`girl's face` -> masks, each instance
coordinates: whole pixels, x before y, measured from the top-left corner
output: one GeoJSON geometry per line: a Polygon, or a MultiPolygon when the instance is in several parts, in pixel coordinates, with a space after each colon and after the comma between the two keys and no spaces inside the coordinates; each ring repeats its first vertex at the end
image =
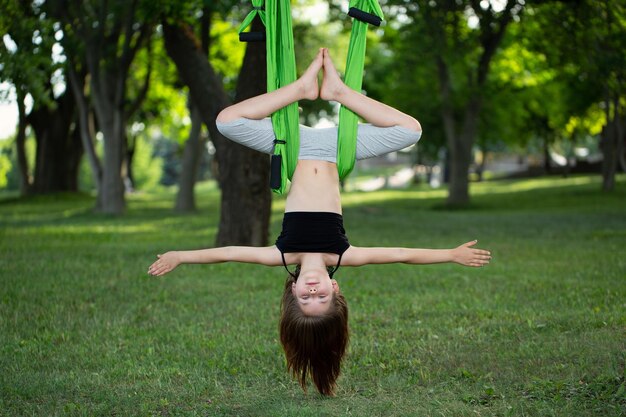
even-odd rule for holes
{"type": "Polygon", "coordinates": [[[334,293],[339,293],[339,287],[337,281],[330,278],[326,270],[310,270],[305,272],[301,272],[296,282],[292,284],[292,292],[298,303],[303,313],[308,316],[314,316],[321,315],[327,312],[332,302],[334,293]]]}

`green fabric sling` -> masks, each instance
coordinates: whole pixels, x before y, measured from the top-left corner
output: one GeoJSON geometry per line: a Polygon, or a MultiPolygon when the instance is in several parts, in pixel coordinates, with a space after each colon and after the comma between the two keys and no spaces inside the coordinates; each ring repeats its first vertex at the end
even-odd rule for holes
{"type": "MultiPolygon", "coordinates": [[[[297,77],[290,5],[290,0],[266,0],[266,9],[262,11],[264,0],[252,0],[254,8],[245,19],[239,29],[240,37],[258,13],[266,28],[267,72],[267,91],[270,92],[294,82],[297,77]]],[[[286,192],[287,180],[291,180],[298,161],[299,149],[299,116],[297,103],[293,103],[272,114],[272,122],[276,139],[272,159],[273,191],[279,194],[286,192]],[[280,181],[276,181],[275,174],[279,169],[280,181]]],[[[354,19],[350,40],[344,81],[347,86],[357,91],[361,91],[366,41],[367,23],[357,19],[362,19],[378,26],[384,16],[377,0],[350,0],[350,15],[358,17],[354,19]]],[[[339,176],[342,181],[352,170],[355,164],[358,121],[358,115],[341,105],[339,117],[337,156],[337,164],[339,176]]]]}
{"type": "Polygon", "coordinates": [[[250,12],[248,14],[240,26],[238,30],[239,35],[241,41],[247,41],[242,38],[242,34],[245,29],[250,26],[255,17],[258,15],[265,26],[266,22],[266,17],[265,19],[266,14],[264,10],[264,0],[252,0],[253,10],[250,12]]]}
{"type": "MultiPolygon", "coordinates": [[[[342,180],[351,172],[355,165],[358,122],[359,116],[346,107],[342,105],[339,112],[337,158],[337,164],[339,176],[342,180]]],[[[348,87],[358,92],[362,90],[362,81],[366,48],[366,39],[368,24],[357,19],[353,19],[345,73],[344,82],[348,87]]],[[[350,7],[367,13],[371,13],[382,19],[383,13],[377,0],[350,0],[350,7]]]]}
{"type": "MultiPolygon", "coordinates": [[[[251,23],[258,12],[266,27],[267,75],[267,91],[270,92],[294,82],[297,77],[290,5],[290,0],[266,0],[265,12],[259,10],[263,7],[264,0],[253,0],[254,9],[249,13],[239,29],[240,35],[251,23]]],[[[284,193],[287,187],[287,181],[292,178],[298,160],[299,148],[299,117],[297,101],[273,113],[271,118],[276,139],[272,161],[272,171],[276,170],[276,164],[280,164],[280,182],[272,184],[273,191],[280,194],[284,193]]]]}

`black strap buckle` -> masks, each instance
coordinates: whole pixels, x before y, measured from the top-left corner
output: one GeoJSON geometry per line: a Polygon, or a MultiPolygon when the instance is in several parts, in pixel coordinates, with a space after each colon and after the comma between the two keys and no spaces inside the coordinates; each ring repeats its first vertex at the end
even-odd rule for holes
{"type": "Polygon", "coordinates": [[[270,175],[270,189],[280,189],[282,182],[282,159],[281,155],[271,155],[270,175]]]}
{"type": "Polygon", "coordinates": [[[243,32],[239,34],[239,38],[240,42],[262,42],[266,40],[266,33],[264,32],[243,32]]]}
{"type": "Polygon", "coordinates": [[[382,20],[379,16],[365,12],[357,8],[353,7],[349,9],[348,15],[354,18],[363,22],[371,24],[375,26],[380,26],[382,20]]]}

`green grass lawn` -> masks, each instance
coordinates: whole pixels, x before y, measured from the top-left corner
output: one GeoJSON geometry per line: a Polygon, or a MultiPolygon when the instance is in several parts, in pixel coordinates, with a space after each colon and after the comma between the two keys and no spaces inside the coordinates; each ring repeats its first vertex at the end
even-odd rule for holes
{"type": "MultiPolygon", "coordinates": [[[[277,334],[280,293],[285,275],[284,269],[239,264],[187,265],[160,279],[146,275],[146,269],[160,251],[209,247],[215,238],[220,196],[215,189],[203,185],[199,197],[201,212],[193,215],[172,214],[173,194],[168,192],[131,196],[126,216],[114,218],[93,214],[91,196],[54,196],[0,201],[0,415],[208,416],[626,416],[626,177],[620,177],[615,193],[603,194],[597,177],[579,176],[566,179],[557,178],[472,184],[472,206],[466,210],[443,210],[445,191],[420,188],[344,195],[345,226],[353,244],[449,248],[475,238],[493,253],[493,264],[479,270],[452,265],[415,266],[390,265],[340,269],[337,277],[350,305],[352,338],[336,398],[322,398],[312,386],[306,395],[287,374],[277,334]]],[[[278,234],[284,200],[275,200],[270,241],[278,234]]]]}

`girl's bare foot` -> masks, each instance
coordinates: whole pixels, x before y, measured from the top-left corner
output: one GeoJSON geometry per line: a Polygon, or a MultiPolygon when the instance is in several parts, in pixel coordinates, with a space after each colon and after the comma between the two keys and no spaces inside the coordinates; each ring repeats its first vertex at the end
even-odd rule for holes
{"type": "Polygon", "coordinates": [[[331,100],[338,101],[338,98],[343,92],[346,87],[339,75],[331,59],[328,49],[324,47],[323,71],[324,69],[322,85],[320,93],[320,97],[324,100],[331,100]]]}
{"type": "Polygon", "coordinates": [[[319,93],[318,80],[317,76],[323,65],[323,49],[320,48],[319,52],[305,72],[298,80],[299,81],[302,94],[302,98],[312,100],[318,99],[319,93]]]}

